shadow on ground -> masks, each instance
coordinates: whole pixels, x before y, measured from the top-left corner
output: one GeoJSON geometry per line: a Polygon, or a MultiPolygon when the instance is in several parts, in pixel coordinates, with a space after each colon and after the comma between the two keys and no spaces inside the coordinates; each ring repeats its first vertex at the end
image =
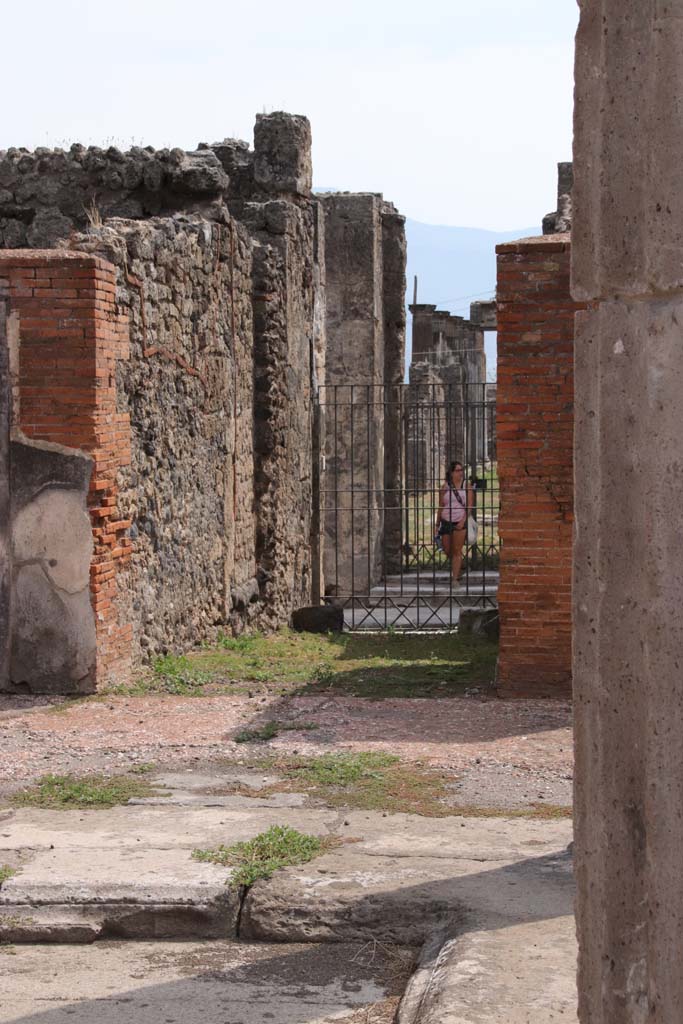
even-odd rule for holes
{"type": "MultiPolygon", "coordinates": [[[[47,1009],[17,1016],[12,1009],[17,995],[0,1010],[2,1024],[59,1024],[67,1018],[75,1024],[117,1024],[124,1016],[141,1024],[198,1024],[221,1019],[237,1024],[306,1024],[347,1003],[349,1020],[388,1020],[393,1017],[353,1017],[353,1006],[361,1008],[401,989],[406,971],[392,979],[384,964],[354,960],[350,955],[349,916],[358,924],[357,951],[367,949],[366,943],[390,944],[411,931],[411,920],[414,945],[437,934],[465,936],[470,932],[499,933],[522,924],[534,924],[534,946],[542,947],[556,935],[557,925],[547,928],[548,923],[566,917],[569,946],[572,941],[573,884],[569,849],[471,874],[364,896],[345,912],[345,945],[313,944],[307,947],[260,947],[260,953],[235,964],[227,954],[245,947],[207,942],[196,956],[180,955],[177,944],[149,946],[146,954],[136,942],[136,961],[126,975],[116,959],[128,943],[105,943],[88,947],[33,947],[19,960],[5,963],[5,987],[13,973],[15,990],[30,989],[31,998],[59,1003],[47,1009]],[[168,971],[169,966],[180,977],[158,984],[130,984],[168,971]],[[86,998],[74,1000],[82,971],[86,998]],[[91,961],[101,958],[100,974],[91,961]],[[36,977],[36,961],[45,977],[36,977]]],[[[575,966],[571,953],[557,964],[555,974],[563,977],[571,999],[575,966]]],[[[526,949],[519,950],[519,965],[514,964],[514,942],[511,961],[505,966],[513,976],[530,957],[526,949]]],[[[302,922],[300,908],[290,906],[294,933],[302,922]]],[[[276,907],[279,927],[287,928],[288,922],[276,907]]],[[[523,996],[532,1000],[537,993],[524,991],[523,996]]],[[[244,936],[248,944],[261,936],[244,936]]],[[[380,946],[377,956],[386,958],[380,946]]]]}

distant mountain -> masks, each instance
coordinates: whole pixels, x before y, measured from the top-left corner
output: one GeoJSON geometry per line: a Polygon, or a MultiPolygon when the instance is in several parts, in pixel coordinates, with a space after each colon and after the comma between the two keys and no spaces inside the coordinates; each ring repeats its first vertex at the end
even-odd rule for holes
{"type": "Polygon", "coordinates": [[[418,276],[418,302],[433,304],[459,315],[468,315],[470,300],[492,297],[495,290],[496,270],[495,247],[499,243],[542,233],[538,227],[502,232],[428,224],[406,219],[406,229],[408,248],[408,301],[412,302],[414,274],[418,276]]]}
{"type": "MultiPolygon", "coordinates": [[[[414,275],[418,277],[418,303],[431,304],[460,316],[468,317],[470,302],[477,300],[494,298],[496,283],[496,267],[495,246],[500,243],[539,234],[542,230],[538,226],[505,232],[427,224],[406,219],[406,231],[408,247],[406,305],[413,302],[414,275]]],[[[487,359],[489,376],[495,372],[495,335],[487,335],[487,359]]],[[[407,364],[410,364],[411,336],[411,325],[409,317],[407,335],[407,364]]]]}

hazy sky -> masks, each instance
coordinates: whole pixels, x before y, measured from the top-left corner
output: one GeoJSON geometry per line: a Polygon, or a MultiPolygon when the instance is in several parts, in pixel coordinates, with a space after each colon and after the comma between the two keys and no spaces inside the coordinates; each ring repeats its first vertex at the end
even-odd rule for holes
{"type": "Polygon", "coordinates": [[[308,115],[313,127],[315,184],[346,189],[381,191],[410,217],[427,222],[504,230],[536,223],[554,204],[556,162],[571,157],[572,55],[578,8],[575,0],[346,0],[339,4],[301,0],[118,0],[109,4],[86,0],[33,0],[25,5],[3,3],[3,76],[6,98],[0,123],[0,146],[69,145],[74,139],[85,143],[195,147],[196,143],[235,135],[251,141],[254,113],[281,109],[308,115]]]}

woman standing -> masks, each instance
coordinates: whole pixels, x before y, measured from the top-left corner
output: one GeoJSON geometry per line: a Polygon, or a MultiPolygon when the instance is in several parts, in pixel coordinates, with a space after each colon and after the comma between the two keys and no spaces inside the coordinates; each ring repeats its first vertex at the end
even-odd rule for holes
{"type": "Polygon", "coordinates": [[[444,551],[451,563],[451,574],[454,581],[460,578],[463,556],[463,551],[467,534],[467,517],[474,507],[471,484],[464,487],[464,468],[461,462],[453,461],[448,468],[439,495],[439,506],[435,526],[442,543],[444,551]]]}

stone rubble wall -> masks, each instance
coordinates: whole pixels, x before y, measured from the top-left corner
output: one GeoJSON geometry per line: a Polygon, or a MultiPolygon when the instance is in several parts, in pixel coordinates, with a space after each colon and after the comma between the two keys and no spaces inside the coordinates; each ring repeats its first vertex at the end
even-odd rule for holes
{"type": "Polygon", "coordinates": [[[91,225],[96,227],[109,217],[140,219],[183,210],[209,213],[230,186],[229,179],[216,155],[209,149],[187,154],[180,149],[162,150],[136,147],[125,153],[115,148],[84,147],[75,143],[68,151],[40,148],[33,152],[23,149],[0,150],[0,248],[50,248],[91,225]]]}
{"type": "Polygon", "coordinates": [[[0,688],[6,685],[9,675],[11,648],[10,602],[11,598],[11,546],[10,523],[11,494],[10,489],[10,465],[11,389],[9,363],[9,348],[7,324],[9,312],[9,301],[6,295],[0,295],[0,688]]]}
{"type": "Polygon", "coordinates": [[[143,656],[183,648],[210,636],[216,626],[240,627],[256,619],[259,594],[254,547],[255,536],[253,482],[253,334],[251,300],[251,246],[247,233],[236,223],[218,224],[179,215],[142,221],[110,219],[105,226],[73,239],[73,244],[106,257],[117,269],[117,307],[130,323],[130,359],[120,366],[117,379],[117,408],[130,419],[131,461],[119,476],[119,504],[124,518],[129,521],[135,553],[119,583],[121,617],[133,625],[133,648],[143,656]]]}

